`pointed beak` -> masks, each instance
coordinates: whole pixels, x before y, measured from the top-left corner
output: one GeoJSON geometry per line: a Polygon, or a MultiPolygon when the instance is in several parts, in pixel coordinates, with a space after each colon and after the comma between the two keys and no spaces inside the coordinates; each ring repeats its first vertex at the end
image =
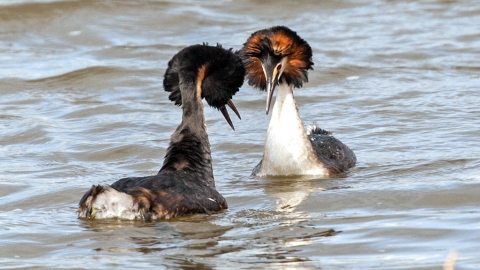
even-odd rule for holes
{"type": "MultiPolygon", "coordinates": [[[[219,108],[219,109],[230,126],[234,131],[235,129],[229,115],[227,110],[225,106],[223,106],[219,108]]],[[[234,104],[230,99],[227,103],[227,104],[235,113],[239,118],[240,119],[241,119],[240,115],[234,104]]]]}
{"type": "Polygon", "coordinates": [[[267,91],[266,110],[266,114],[268,115],[270,108],[271,102],[275,88],[278,83],[278,81],[279,73],[277,69],[277,65],[271,62],[272,61],[267,61],[265,65],[264,66],[264,70],[266,74],[267,91]]]}
{"type": "Polygon", "coordinates": [[[272,99],[276,84],[277,84],[277,79],[275,78],[272,83],[272,79],[271,78],[267,78],[267,92],[266,109],[266,114],[268,115],[270,108],[271,101],[272,99]]]}
{"type": "Polygon", "coordinates": [[[233,102],[230,100],[228,100],[227,105],[233,110],[240,120],[241,120],[241,117],[233,102]]]}

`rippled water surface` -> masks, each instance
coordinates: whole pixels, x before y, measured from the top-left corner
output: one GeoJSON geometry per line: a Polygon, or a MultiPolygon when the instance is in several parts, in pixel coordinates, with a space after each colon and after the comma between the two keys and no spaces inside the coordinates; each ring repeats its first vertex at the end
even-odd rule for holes
{"type": "Polygon", "coordinates": [[[449,253],[457,251],[456,269],[480,269],[480,26],[480,3],[473,1],[275,1],[2,1],[0,5],[0,261],[3,268],[199,268],[384,269],[441,269],[449,253]],[[327,179],[296,178],[284,179],[250,178],[250,172],[262,157],[264,138],[269,119],[264,113],[265,95],[245,84],[234,98],[243,120],[233,119],[237,131],[232,131],[217,111],[206,107],[206,118],[212,150],[217,188],[229,202],[229,210],[209,217],[201,215],[163,222],[89,221],[76,219],[76,206],[81,197],[92,184],[109,184],[122,177],[152,175],[158,171],[171,135],[181,119],[181,110],[168,101],[162,86],[162,77],[169,59],[184,46],[205,42],[238,49],[253,31],[275,25],[288,25],[311,44],[314,54],[315,70],[310,72],[310,83],[294,91],[304,124],[316,123],[354,149],[359,165],[345,176],[327,179]]]}

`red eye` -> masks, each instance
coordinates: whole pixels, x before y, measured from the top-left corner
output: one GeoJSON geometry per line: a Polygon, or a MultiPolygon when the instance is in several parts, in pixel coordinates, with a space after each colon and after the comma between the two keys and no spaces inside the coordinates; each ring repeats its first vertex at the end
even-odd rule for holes
{"type": "Polygon", "coordinates": [[[282,67],[282,65],[280,64],[278,65],[277,66],[277,71],[279,71],[282,67]]]}

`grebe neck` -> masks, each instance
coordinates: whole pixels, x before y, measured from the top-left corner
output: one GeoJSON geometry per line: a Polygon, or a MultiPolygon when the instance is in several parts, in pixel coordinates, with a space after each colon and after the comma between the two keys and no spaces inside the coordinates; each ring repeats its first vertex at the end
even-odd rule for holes
{"type": "MultiPolygon", "coordinates": [[[[194,176],[199,181],[203,181],[210,187],[215,188],[213,173],[210,145],[206,128],[204,113],[204,108],[201,97],[196,94],[196,91],[182,91],[182,121],[171,137],[171,141],[166,153],[163,165],[159,172],[178,171],[184,171],[186,174],[194,176]]],[[[193,84],[187,85],[183,87],[196,87],[193,84]]]]}
{"type": "Polygon", "coordinates": [[[292,86],[285,83],[280,83],[277,88],[276,100],[273,107],[271,119],[268,128],[266,138],[264,155],[261,168],[257,175],[261,176],[268,175],[294,175],[309,174],[324,175],[326,171],[324,166],[320,163],[306,133],[298,112],[298,107],[293,94],[292,86]]]}

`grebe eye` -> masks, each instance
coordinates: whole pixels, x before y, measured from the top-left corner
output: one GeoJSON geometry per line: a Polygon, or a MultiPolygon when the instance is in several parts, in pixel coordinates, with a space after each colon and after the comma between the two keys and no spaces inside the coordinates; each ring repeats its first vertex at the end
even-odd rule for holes
{"type": "Polygon", "coordinates": [[[279,71],[282,67],[282,65],[280,64],[278,65],[277,66],[277,71],[279,71]]]}

